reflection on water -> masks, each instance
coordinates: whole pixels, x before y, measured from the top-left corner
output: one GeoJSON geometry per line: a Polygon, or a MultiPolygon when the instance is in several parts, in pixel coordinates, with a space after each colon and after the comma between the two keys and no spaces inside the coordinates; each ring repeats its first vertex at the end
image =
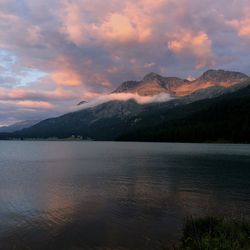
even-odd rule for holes
{"type": "Polygon", "coordinates": [[[202,215],[211,213],[250,217],[250,145],[177,144],[135,143],[90,142],[0,142],[0,249],[7,249],[156,249],[160,249],[178,237],[182,223],[183,218],[188,215],[202,215]]]}

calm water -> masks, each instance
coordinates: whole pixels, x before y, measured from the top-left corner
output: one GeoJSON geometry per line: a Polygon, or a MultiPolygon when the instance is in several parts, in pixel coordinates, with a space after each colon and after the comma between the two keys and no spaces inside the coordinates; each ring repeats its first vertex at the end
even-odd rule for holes
{"type": "Polygon", "coordinates": [[[179,237],[180,230],[183,218],[188,215],[221,214],[233,216],[243,216],[248,218],[250,214],[250,145],[177,144],[136,143],[94,142],[7,142],[1,141],[0,149],[0,249],[158,249],[179,237]]]}

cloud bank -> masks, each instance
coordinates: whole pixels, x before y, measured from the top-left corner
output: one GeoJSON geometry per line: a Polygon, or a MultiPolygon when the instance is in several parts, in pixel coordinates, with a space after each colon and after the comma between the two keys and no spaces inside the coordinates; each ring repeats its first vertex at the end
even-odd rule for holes
{"type": "Polygon", "coordinates": [[[131,93],[113,93],[111,94],[105,95],[101,95],[93,100],[89,102],[83,104],[72,108],[73,111],[77,111],[88,108],[91,108],[104,103],[112,101],[124,101],[133,100],[137,102],[138,104],[142,104],[157,103],[169,101],[175,99],[169,95],[171,94],[164,93],[158,94],[160,95],[150,96],[141,96],[137,94],[131,93]]]}
{"type": "Polygon", "coordinates": [[[163,75],[194,78],[209,68],[220,68],[241,71],[249,75],[250,41],[250,0],[223,0],[219,1],[211,0],[125,0],[121,1],[113,0],[21,0],[0,0],[0,122],[34,118],[35,119],[56,115],[67,111],[81,100],[89,100],[110,92],[125,80],[140,80],[148,71],[154,71],[163,75]]]}

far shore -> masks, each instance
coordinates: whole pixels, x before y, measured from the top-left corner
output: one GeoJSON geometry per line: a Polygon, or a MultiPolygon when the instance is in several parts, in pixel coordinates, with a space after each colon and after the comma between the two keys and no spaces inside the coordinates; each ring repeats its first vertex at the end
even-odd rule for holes
{"type": "Polygon", "coordinates": [[[124,142],[147,143],[160,143],[165,144],[163,143],[176,144],[209,144],[228,145],[250,145],[250,143],[248,142],[238,142],[222,141],[214,141],[194,142],[181,142],[161,141],[123,141],[117,140],[119,141],[113,140],[97,140],[90,138],[85,139],[77,138],[46,138],[9,138],[7,139],[0,139],[0,141],[42,141],[55,142],[60,141],[64,142],[69,141],[76,142],[124,142]]]}

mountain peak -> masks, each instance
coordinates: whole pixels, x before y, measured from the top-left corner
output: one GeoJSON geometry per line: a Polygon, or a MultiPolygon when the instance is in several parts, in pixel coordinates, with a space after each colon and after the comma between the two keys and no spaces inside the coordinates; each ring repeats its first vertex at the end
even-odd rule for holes
{"type": "Polygon", "coordinates": [[[162,76],[156,73],[152,72],[151,72],[147,74],[143,77],[143,81],[150,81],[155,79],[164,78],[162,76]]]}
{"type": "Polygon", "coordinates": [[[212,87],[218,87],[229,88],[244,81],[248,79],[248,76],[242,73],[238,72],[230,71],[210,69],[201,75],[200,77],[193,81],[182,79],[175,77],[165,77],[153,72],[147,73],[141,81],[131,81],[125,82],[116,89],[113,93],[136,93],[143,96],[150,96],[157,95],[163,93],[167,93],[174,96],[183,96],[188,95],[198,90],[205,89],[212,87]]]}
{"type": "Polygon", "coordinates": [[[126,81],[124,82],[114,91],[111,93],[120,93],[127,92],[132,89],[136,87],[137,86],[139,82],[135,81],[126,81]]]}
{"type": "Polygon", "coordinates": [[[230,79],[230,80],[241,79],[248,78],[248,76],[247,75],[240,72],[231,71],[227,71],[220,69],[217,70],[211,69],[205,72],[204,72],[200,78],[200,79],[208,81],[210,80],[213,81],[226,81],[230,79]]]}

